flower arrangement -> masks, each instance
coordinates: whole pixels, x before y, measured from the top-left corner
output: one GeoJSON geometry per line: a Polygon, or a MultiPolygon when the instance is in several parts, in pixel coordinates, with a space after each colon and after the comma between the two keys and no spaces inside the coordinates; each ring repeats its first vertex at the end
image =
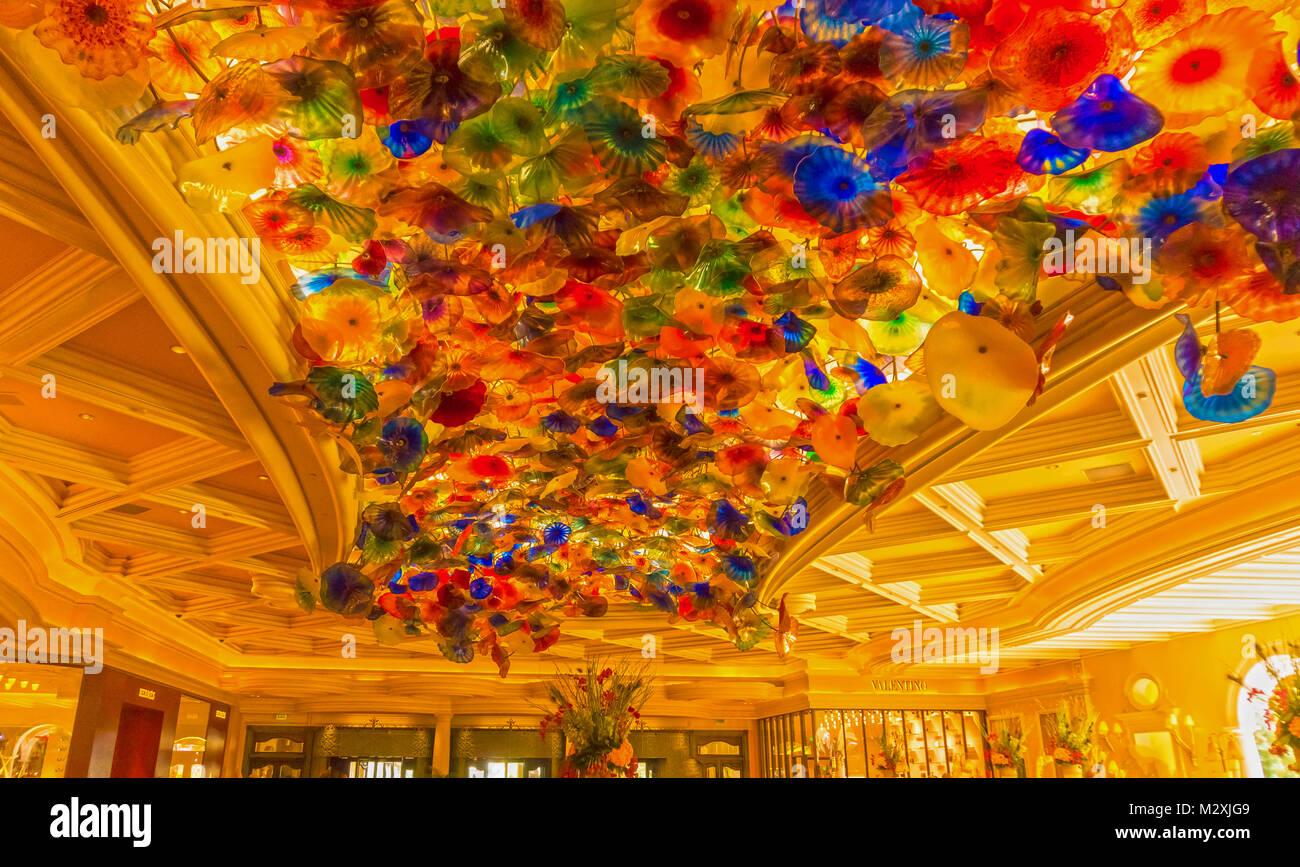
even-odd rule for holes
{"type": "Polygon", "coordinates": [[[1081,766],[1086,762],[1093,749],[1091,737],[1096,720],[1070,716],[1065,710],[1058,710],[1057,715],[1057,723],[1056,732],[1048,738],[1047,752],[1059,766],[1081,766]]]}
{"type": "Polygon", "coordinates": [[[880,752],[873,754],[872,759],[873,768],[891,774],[897,773],[900,766],[904,764],[904,758],[902,750],[897,741],[886,735],[876,740],[880,746],[880,752]]]}
{"type": "Polygon", "coordinates": [[[1009,731],[1004,731],[987,738],[991,765],[999,770],[1014,768],[1019,773],[1024,766],[1022,737],[1009,731]]]}
{"type": "Polygon", "coordinates": [[[646,672],[646,665],[623,660],[606,663],[597,660],[573,672],[562,672],[547,686],[548,696],[554,708],[545,715],[540,726],[540,734],[544,739],[552,729],[562,731],[568,744],[567,753],[560,775],[564,777],[636,777],[639,762],[626,736],[632,725],[640,719],[639,709],[650,696],[652,679],[646,672]]]}
{"type": "Polygon", "coordinates": [[[1257,643],[1255,649],[1257,658],[1261,660],[1275,685],[1270,693],[1246,684],[1240,676],[1229,677],[1248,691],[1248,700],[1265,704],[1264,723],[1271,730],[1272,742],[1268,752],[1276,756],[1285,757],[1289,750],[1296,760],[1287,768],[1294,772],[1300,772],[1300,657],[1300,641],[1287,641],[1279,654],[1279,648],[1267,649],[1257,643]],[[1281,663],[1274,661],[1279,656],[1286,656],[1286,661],[1281,663]]]}

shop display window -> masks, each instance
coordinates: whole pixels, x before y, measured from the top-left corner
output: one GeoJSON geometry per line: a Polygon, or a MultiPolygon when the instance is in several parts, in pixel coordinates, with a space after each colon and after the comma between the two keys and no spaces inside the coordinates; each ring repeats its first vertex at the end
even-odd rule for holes
{"type": "Polygon", "coordinates": [[[982,711],[948,710],[811,709],[764,719],[758,722],[758,746],[763,777],[876,778],[901,777],[928,778],[988,776],[983,740],[984,716],[982,711]]]}

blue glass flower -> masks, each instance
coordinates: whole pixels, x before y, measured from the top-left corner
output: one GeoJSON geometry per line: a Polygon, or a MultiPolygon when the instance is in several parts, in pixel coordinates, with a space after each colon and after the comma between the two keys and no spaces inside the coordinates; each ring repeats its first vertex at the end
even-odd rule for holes
{"type": "Polygon", "coordinates": [[[683,427],[688,435],[700,433],[708,431],[709,429],[700,418],[698,414],[692,412],[684,406],[678,411],[676,419],[683,427]]]}
{"type": "Polygon", "coordinates": [[[576,432],[581,426],[581,421],[577,418],[562,410],[557,410],[542,418],[542,424],[545,429],[552,432],[570,434],[576,432]]]}
{"type": "Polygon", "coordinates": [[[813,390],[821,392],[825,392],[830,388],[831,384],[829,377],[818,365],[815,361],[805,356],[803,363],[803,368],[806,379],[813,390]]]}
{"type": "Polygon", "coordinates": [[[797,352],[809,344],[816,335],[816,327],[788,311],[773,322],[773,331],[781,340],[784,353],[790,353],[797,352]]]}
{"type": "Polygon", "coordinates": [[[605,410],[606,416],[613,421],[621,421],[626,418],[638,415],[646,411],[646,407],[620,404],[608,404],[605,410]]]}
{"type": "Polygon", "coordinates": [[[748,517],[733,506],[726,499],[720,499],[713,502],[709,516],[709,531],[715,536],[740,541],[749,535],[750,529],[750,521],[748,517]]]}
{"type": "Polygon", "coordinates": [[[390,420],[384,424],[378,444],[393,469],[399,472],[406,472],[418,467],[424,456],[428,446],[428,438],[423,425],[416,419],[408,417],[399,417],[390,420]]]}
{"type": "Polygon", "coordinates": [[[1173,196],[1153,198],[1139,209],[1135,222],[1141,236],[1152,238],[1154,248],[1158,249],[1174,231],[1197,220],[1200,213],[1200,206],[1189,192],[1173,196]]]}
{"type": "Polygon", "coordinates": [[[492,583],[481,577],[473,580],[470,584],[469,589],[471,597],[476,600],[482,600],[488,598],[492,592],[492,583]]]}
{"type": "Polygon", "coordinates": [[[453,643],[445,643],[439,642],[439,646],[446,658],[451,661],[460,664],[466,664],[473,660],[475,652],[472,644],[453,643]]]}
{"type": "Polygon", "coordinates": [[[739,148],[742,138],[741,134],[726,132],[714,133],[707,130],[693,117],[686,121],[684,136],[689,144],[698,152],[712,159],[723,159],[739,148]]]}
{"type": "Polygon", "coordinates": [[[1246,420],[1264,412],[1272,402],[1276,386],[1276,376],[1273,370],[1253,365],[1228,394],[1208,396],[1202,395],[1200,371],[1184,383],[1183,394],[1184,405],[1190,415],[1200,420],[1229,424],[1246,420]]]}
{"type": "Polygon", "coordinates": [[[883,225],[894,217],[893,203],[887,187],[876,183],[863,160],[837,147],[825,146],[816,149],[800,163],[795,172],[793,189],[795,196],[807,214],[836,233],[883,225]]]}
{"type": "Polygon", "coordinates": [[[889,17],[881,25],[890,32],[885,34],[879,55],[881,71],[887,78],[927,87],[938,87],[948,84],[961,72],[967,55],[968,31],[966,25],[958,20],[944,17],[924,15],[913,5],[901,14],[889,17]]]}
{"type": "Polygon", "coordinates": [[[868,152],[867,162],[874,178],[889,180],[906,170],[911,161],[972,133],[983,123],[987,112],[987,95],[981,90],[930,91],[910,88],[893,94],[868,117],[861,129],[868,152]]]}
{"type": "Polygon", "coordinates": [[[406,582],[411,591],[416,592],[423,592],[436,589],[439,583],[439,576],[435,573],[426,571],[407,576],[406,582]]]}
{"type": "Polygon", "coordinates": [[[542,203],[522,208],[509,216],[517,228],[526,228],[554,216],[562,210],[562,205],[551,203],[542,203]]]}
{"type": "Polygon", "coordinates": [[[387,284],[368,275],[363,275],[348,267],[334,266],[304,274],[295,281],[290,288],[294,295],[300,300],[304,300],[331,285],[338,280],[346,278],[360,280],[382,288],[387,284]]]}
{"type": "Polygon", "coordinates": [[[720,557],[720,568],[724,575],[737,583],[746,584],[754,580],[756,576],[756,568],[754,562],[748,556],[736,554],[727,554],[720,557]]]}
{"type": "Polygon", "coordinates": [[[609,438],[616,436],[619,430],[618,426],[606,416],[603,415],[587,423],[588,429],[598,436],[609,438]]]}
{"type": "Polygon", "coordinates": [[[553,522],[546,525],[542,531],[542,539],[545,544],[550,545],[560,545],[566,543],[571,536],[572,530],[568,525],[561,522],[553,522]]]}
{"type": "Polygon", "coordinates": [[[1128,92],[1117,77],[1104,73],[1096,79],[1080,97],[1054,114],[1051,123],[1061,141],[1070,147],[1112,152],[1125,150],[1154,137],[1163,126],[1164,118],[1155,106],[1128,92]]]}
{"type": "Polygon", "coordinates": [[[1062,143],[1056,135],[1041,129],[1031,129],[1026,135],[1017,154],[1017,162],[1022,169],[1033,174],[1060,174],[1077,167],[1087,160],[1091,152],[1085,148],[1071,148],[1062,143]]]}
{"type": "Polygon", "coordinates": [[[380,140],[396,159],[412,159],[426,153],[433,144],[433,121],[425,118],[412,120],[399,120],[378,130],[380,140]]]}
{"type": "Polygon", "coordinates": [[[856,385],[859,394],[864,393],[872,387],[885,383],[887,379],[880,369],[860,356],[856,356],[850,367],[858,377],[856,385]]]}

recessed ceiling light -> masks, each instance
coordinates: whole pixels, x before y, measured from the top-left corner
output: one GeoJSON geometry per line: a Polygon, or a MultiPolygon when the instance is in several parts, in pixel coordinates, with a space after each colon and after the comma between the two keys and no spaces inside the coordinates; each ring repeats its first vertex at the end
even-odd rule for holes
{"type": "Polygon", "coordinates": [[[95,419],[92,413],[87,412],[83,412],[78,414],[78,418],[87,421],[95,419]]]}
{"type": "Polygon", "coordinates": [[[269,481],[269,477],[267,475],[263,474],[259,474],[257,478],[260,480],[265,481],[269,481]]]}
{"type": "Polygon", "coordinates": [[[186,351],[184,347],[179,345],[170,345],[170,351],[176,354],[186,354],[186,351]]]}
{"type": "Polygon", "coordinates": [[[1084,470],[1086,477],[1091,481],[1100,481],[1118,478],[1135,474],[1133,467],[1128,463],[1118,463],[1089,468],[1084,470]]]}

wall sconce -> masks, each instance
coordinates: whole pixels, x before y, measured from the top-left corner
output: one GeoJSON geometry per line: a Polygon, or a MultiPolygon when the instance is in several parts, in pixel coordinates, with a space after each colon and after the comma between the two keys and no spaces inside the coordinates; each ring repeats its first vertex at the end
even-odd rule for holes
{"type": "Polygon", "coordinates": [[[1105,776],[1113,778],[1128,776],[1121,763],[1127,761],[1126,757],[1130,751],[1125,738],[1125,730],[1122,724],[1118,721],[1111,723],[1101,719],[1094,730],[1101,748],[1099,758],[1105,769],[1105,776]]]}
{"type": "Polygon", "coordinates": [[[1195,764],[1195,722],[1191,714],[1187,714],[1180,720],[1176,710],[1171,712],[1167,722],[1167,726],[1175,743],[1182,752],[1180,764],[1185,768],[1185,772],[1190,772],[1191,767],[1195,764]]]}
{"type": "Polygon", "coordinates": [[[1096,728],[1096,733],[1103,742],[1108,753],[1115,753],[1117,750],[1111,738],[1122,739],[1124,735],[1124,730],[1122,724],[1118,721],[1112,724],[1108,724],[1105,720],[1099,722],[1096,728]]]}

